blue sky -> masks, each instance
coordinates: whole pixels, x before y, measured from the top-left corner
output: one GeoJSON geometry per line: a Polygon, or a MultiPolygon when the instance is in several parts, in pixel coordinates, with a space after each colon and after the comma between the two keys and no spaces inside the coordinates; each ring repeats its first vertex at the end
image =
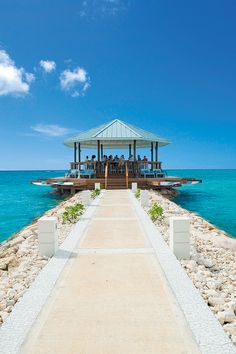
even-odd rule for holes
{"type": "Polygon", "coordinates": [[[65,169],[73,156],[73,151],[62,145],[63,140],[76,132],[85,130],[110,120],[118,118],[170,139],[172,144],[160,150],[160,157],[166,168],[236,168],[236,21],[236,1],[149,0],[145,1],[125,0],[46,1],[42,0],[26,1],[1,0],[0,23],[0,169],[65,169]]]}

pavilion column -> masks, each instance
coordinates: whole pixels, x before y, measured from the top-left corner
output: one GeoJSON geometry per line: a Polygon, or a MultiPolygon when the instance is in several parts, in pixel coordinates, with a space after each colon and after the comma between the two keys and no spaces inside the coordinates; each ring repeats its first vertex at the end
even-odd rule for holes
{"type": "Polygon", "coordinates": [[[100,153],[100,140],[98,140],[97,143],[97,149],[98,163],[98,172],[100,172],[100,160],[101,162],[100,153]]]}
{"type": "Polygon", "coordinates": [[[134,140],[133,149],[134,155],[133,153],[134,157],[133,155],[134,165],[134,173],[136,176],[136,140],[134,140]]]}
{"type": "Polygon", "coordinates": [[[104,156],[103,149],[103,144],[101,144],[101,160],[103,160],[103,154],[104,156]]]}
{"type": "Polygon", "coordinates": [[[156,142],[155,147],[155,154],[156,168],[159,168],[158,163],[158,142],[156,142]]]}
{"type": "MultiPolygon", "coordinates": [[[[78,162],[81,162],[81,145],[82,144],[78,143],[78,162]]],[[[80,164],[79,166],[79,170],[81,168],[80,164]]]]}
{"type": "Polygon", "coordinates": [[[129,158],[132,154],[132,146],[133,145],[129,144],[129,158]]]}
{"type": "Polygon", "coordinates": [[[76,150],[77,150],[76,147],[76,142],[74,142],[74,168],[76,168],[76,164],[75,166],[76,160],[76,155],[77,157],[76,150]]]}
{"type": "Polygon", "coordinates": [[[153,165],[154,155],[153,142],[151,142],[151,162],[152,162],[151,166],[151,170],[153,170],[153,165]]]}

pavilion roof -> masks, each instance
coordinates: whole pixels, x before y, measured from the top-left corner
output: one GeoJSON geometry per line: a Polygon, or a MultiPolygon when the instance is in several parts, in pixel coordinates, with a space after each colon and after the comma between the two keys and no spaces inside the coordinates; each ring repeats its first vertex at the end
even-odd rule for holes
{"type": "Polygon", "coordinates": [[[130,143],[132,146],[135,139],[136,141],[136,147],[149,147],[151,142],[158,142],[160,147],[166,145],[171,142],[163,138],[152,133],[124,122],[118,119],[115,119],[110,122],[101,125],[97,127],[81,133],[75,136],[64,141],[64,144],[69,147],[73,147],[75,142],[81,144],[81,147],[92,148],[97,146],[97,141],[100,140],[100,143],[104,145],[104,147],[118,148],[127,147],[130,143]]]}

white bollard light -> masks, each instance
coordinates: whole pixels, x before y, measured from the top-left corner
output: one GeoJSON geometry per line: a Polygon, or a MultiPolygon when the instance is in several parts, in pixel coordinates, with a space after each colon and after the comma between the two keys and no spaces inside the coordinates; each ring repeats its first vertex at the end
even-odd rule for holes
{"type": "Polygon", "coordinates": [[[38,235],[39,249],[39,253],[41,256],[52,257],[56,252],[58,248],[58,244],[57,223],[57,217],[43,217],[38,220],[38,235]]]}
{"type": "Polygon", "coordinates": [[[100,190],[101,188],[100,183],[95,183],[95,190],[98,189],[100,190]]]}
{"type": "Polygon", "coordinates": [[[190,257],[190,218],[186,217],[171,217],[170,220],[170,247],[173,252],[177,258],[178,259],[189,259],[190,257]]]}
{"type": "Polygon", "coordinates": [[[88,190],[86,190],[82,192],[82,197],[83,203],[85,206],[89,206],[91,202],[90,193],[90,191],[88,190]]]}
{"type": "Polygon", "coordinates": [[[149,198],[148,191],[146,190],[141,190],[140,193],[140,198],[141,206],[144,207],[148,207],[149,205],[149,198]]]}
{"type": "Polygon", "coordinates": [[[133,181],[132,186],[132,191],[134,194],[137,190],[137,183],[134,183],[133,181]]]}

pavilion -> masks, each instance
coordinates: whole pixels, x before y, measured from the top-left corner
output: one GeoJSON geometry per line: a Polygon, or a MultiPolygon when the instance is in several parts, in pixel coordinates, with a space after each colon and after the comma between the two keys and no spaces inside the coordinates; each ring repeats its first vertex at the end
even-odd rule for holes
{"type": "Polygon", "coordinates": [[[167,176],[166,172],[162,170],[162,166],[158,156],[159,148],[170,144],[170,141],[157,135],[117,119],[115,119],[110,122],[106,123],[77,135],[64,141],[66,146],[74,149],[74,158],[70,165],[70,170],[64,177],[52,178],[48,178],[44,180],[36,180],[31,182],[38,185],[49,185],[57,190],[58,194],[68,191],[72,194],[85,189],[94,189],[99,183],[101,188],[110,189],[132,188],[133,182],[138,188],[145,189],[154,189],[178,187],[184,184],[195,184],[202,181],[194,178],[185,177],[167,176]],[[130,159],[103,159],[103,153],[105,148],[116,149],[127,149],[130,159]],[[81,150],[89,148],[97,149],[97,160],[81,161],[81,150]],[[137,148],[151,148],[150,160],[139,159],[137,153],[137,148]]]}
{"type": "Polygon", "coordinates": [[[81,148],[93,148],[97,149],[97,158],[98,166],[102,162],[103,152],[104,148],[127,148],[129,152],[129,156],[133,155],[134,167],[137,161],[137,148],[150,148],[151,152],[151,159],[149,163],[153,166],[155,162],[155,167],[159,169],[160,165],[158,159],[158,149],[170,143],[168,140],[122,121],[118,119],[111,120],[112,121],[91,129],[71,138],[67,139],[64,143],[65,145],[74,149],[74,160],[71,164],[72,169],[80,167],[84,162],[81,161],[81,148]],[[154,149],[155,151],[155,158],[154,155],[154,149]]]}

